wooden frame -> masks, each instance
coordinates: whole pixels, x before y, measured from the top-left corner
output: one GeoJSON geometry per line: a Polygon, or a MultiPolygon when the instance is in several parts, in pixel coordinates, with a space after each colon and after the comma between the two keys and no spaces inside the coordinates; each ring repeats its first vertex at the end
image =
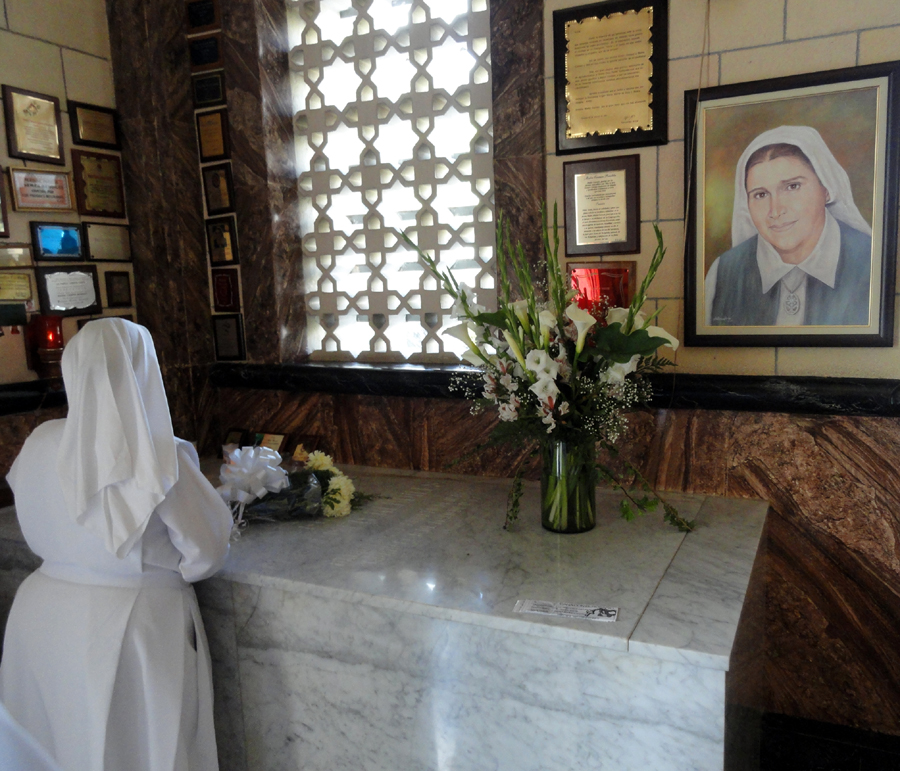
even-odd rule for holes
{"type": "Polygon", "coordinates": [[[35,279],[34,270],[29,268],[9,269],[0,270],[0,305],[6,305],[12,303],[23,305],[25,312],[35,312],[37,308],[37,294],[35,286],[35,279]]]}
{"type": "Polygon", "coordinates": [[[29,267],[33,266],[32,252],[30,244],[20,243],[6,243],[0,246],[0,269],[11,268],[16,269],[29,267]]]}
{"type": "Polygon", "coordinates": [[[203,183],[204,199],[208,215],[214,215],[234,211],[234,190],[230,163],[221,163],[200,168],[203,183]]]}
{"type": "Polygon", "coordinates": [[[129,271],[105,271],[104,278],[108,308],[128,308],[133,306],[133,301],[131,283],[131,275],[129,271]]]}
{"type": "Polygon", "coordinates": [[[187,34],[191,35],[221,28],[221,19],[218,0],[185,0],[185,21],[187,34]]]}
{"type": "Polygon", "coordinates": [[[30,91],[3,84],[2,89],[6,122],[6,131],[9,157],[14,158],[56,165],[65,165],[60,103],[57,97],[30,91]]]}
{"type": "Polygon", "coordinates": [[[577,300],[580,304],[583,295],[590,305],[602,303],[602,297],[608,307],[628,307],[634,295],[636,286],[637,261],[628,261],[594,262],[568,262],[567,267],[572,288],[578,291],[577,300]]]}
{"type": "Polygon", "coordinates": [[[553,12],[553,32],[557,145],[557,155],[662,144],[667,143],[668,39],[668,0],[609,0],[604,2],[553,12]],[[629,65],[642,71],[627,78],[597,77],[629,65]]]}
{"type": "Polygon", "coordinates": [[[93,261],[112,262],[132,262],[132,256],[130,242],[130,228],[126,225],[88,222],[83,222],[83,229],[85,258],[93,261]]]}
{"type": "Polygon", "coordinates": [[[686,174],[688,206],[685,275],[685,344],[699,346],[892,346],[900,159],[900,61],[705,89],[686,93],[686,174]],[[803,157],[778,156],[750,157],[757,148],[775,144],[802,149],[803,157]],[[815,276],[794,265],[814,254],[819,270],[815,276]],[[801,211],[796,203],[816,200],[801,211]],[[768,180],[777,168],[780,178],[768,180]]]}
{"type": "Polygon", "coordinates": [[[78,212],[83,215],[100,217],[125,218],[126,212],[121,158],[117,155],[72,149],[72,160],[76,199],[78,212]]]}
{"type": "Polygon", "coordinates": [[[64,171],[53,171],[19,167],[10,167],[9,172],[10,187],[12,192],[13,204],[16,211],[35,212],[72,212],[75,208],[71,173],[64,171]]]}
{"type": "Polygon", "coordinates": [[[30,221],[29,225],[32,237],[33,256],[35,261],[80,261],[84,259],[81,225],[76,223],[30,221]]]}
{"type": "Polygon", "coordinates": [[[246,359],[246,353],[243,330],[242,316],[238,314],[223,314],[212,317],[214,343],[215,347],[215,356],[218,361],[238,361],[246,359]]]}
{"type": "Polygon", "coordinates": [[[10,235],[9,229],[8,210],[6,201],[7,197],[5,178],[2,165],[0,167],[0,238],[8,238],[10,235]]]}
{"type": "Polygon", "coordinates": [[[112,109],[80,102],[68,100],[67,104],[73,143],[85,146],[120,150],[120,144],[117,112],[112,109]]]}
{"type": "Polygon", "coordinates": [[[288,435],[279,433],[257,432],[253,432],[253,446],[266,447],[282,454],[287,444],[288,435]]]}
{"type": "Polygon", "coordinates": [[[198,150],[201,163],[228,159],[231,155],[228,128],[228,116],[227,109],[222,108],[195,114],[195,120],[198,143],[198,150]]]}
{"type": "Polygon", "coordinates": [[[97,272],[94,265],[80,265],[76,266],[63,266],[39,267],[35,269],[37,286],[42,313],[60,316],[79,316],[99,314],[102,310],[97,272]],[[65,280],[66,275],[79,277],[78,283],[73,287],[71,282],[65,280]],[[91,288],[93,295],[93,302],[88,302],[91,298],[91,288]],[[57,278],[62,280],[57,283],[57,278]]]}
{"type": "Polygon", "coordinates": [[[202,35],[188,40],[188,51],[192,73],[203,72],[208,70],[221,69],[223,65],[223,49],[221,32],[202,35]]]}
{"type": "Polygon", "coordinates": [[[206,219],[205,223],[210,262],[214,266],[235,265],[240,263],[236,227],[236,218],[232,216],[206,219]]]}
{"type": "Polygon", "coordinates": [[[192,96],[195,109],[200,109],[222,105],[226,104],[226,95],[223,71],[215,71],[192,75],[192,96]]]}
{"type": "Polygon", "coordinates": [[[218,312],[240,312],[240,297],[239,274],[237,269],[227,268],[214,268],[211,272],[211,287],[213,298],[213,311],[218,312]]]}
{"type": "Polygon", "coordinates": [[[585,161],[563,163],[565,227],[565,252],[567,256],[579,256],[603,254],[632,254],[640,252],[640,220],[639,155],[630,155],[585,161]]]}

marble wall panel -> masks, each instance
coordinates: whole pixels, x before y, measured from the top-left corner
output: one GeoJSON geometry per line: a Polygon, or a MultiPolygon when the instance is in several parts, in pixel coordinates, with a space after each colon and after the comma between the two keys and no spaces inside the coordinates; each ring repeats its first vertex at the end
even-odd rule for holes
{"type": "Polygon", "coordinates": [[[543,2],[539,0],[494,0],[490,5],[491,29],[491,65],[492,73],[494,158],[499,159],[527,156],[542,156],[544,147],[543,82],[543,2]]]}

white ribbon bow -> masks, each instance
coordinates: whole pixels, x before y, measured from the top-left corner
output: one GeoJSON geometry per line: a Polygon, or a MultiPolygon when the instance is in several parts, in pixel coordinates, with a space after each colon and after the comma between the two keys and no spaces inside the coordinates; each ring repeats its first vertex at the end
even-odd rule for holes
{"type": "Polygon", "coordinates": [[[277,452],[265,447],[244,447],[229,451],[226,456],[226,461],[220,469],[220,480],[223,484],[216,489],[226,502],[249,503],[255,499],[264,497],[268,492],[275,493],[289,486],[287,472],[280,467],[281,455],[277,452]]]}

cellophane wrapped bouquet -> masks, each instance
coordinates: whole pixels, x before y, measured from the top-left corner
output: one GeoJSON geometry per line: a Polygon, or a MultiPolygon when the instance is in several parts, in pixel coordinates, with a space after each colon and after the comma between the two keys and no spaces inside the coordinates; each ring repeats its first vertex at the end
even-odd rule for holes
{"type": "MultiPolygon", "coordinates": [[[[551,229],[542,210],[543,236],[546,259],[546,276],[534,276],[520,242],[513,245],[501,214],[497,226],[498,309],[492,312],[477,304],[475,292],[417,248],[419,255],[455,302],[454,310],[462,322],[443,333],[458,338],[467,346],[462,358],[480,371],[475,377],[465,377],[455,384],[483,408],[495,408],[500,418],[491,442],[534,440],[544,448],[557,439],[575,446],[595,443],[614,455],[629,412],[653,396],[646,376],[673,364],[657,352],[663,346],[678,347],[678,340],[654,322],[658,311],[648,316],[643,311],[647,293],[665,255],[662,234],[654,225],[658,244],[647,274],[628,307],[609,307],[603,303],[592,305],[571,289],[558,257],[559,241],[556,207],[551,229]],[[514,300],[513,278],[520,297],[514,300]]],[[[655,509],[661,500],[632,464],[623,461],[626,472],[622,477],[598,461],[595,471],[602,480],[623,492],[621,512],[629,520],[637,513],[655,509]]],[[[517,517],[524,464],[514,481],[507,514],[507,526],[517,517]]],[[[665,519],[681,530],[691,530],[693,524],[681,518],[675,508],[663,501],[665,519]]],[[[564,508],[564,501],[556,501],[557,509],[564,508]]]]}

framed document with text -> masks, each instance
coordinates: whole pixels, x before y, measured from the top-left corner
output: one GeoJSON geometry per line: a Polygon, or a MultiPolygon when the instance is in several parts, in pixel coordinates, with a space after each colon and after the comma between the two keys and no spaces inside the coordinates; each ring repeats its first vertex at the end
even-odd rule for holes
{"type": "Polygon", "coordinates": [[[239,263],[239,257],[235,218],[233,215],[205,220],[210,261],[211,265],[234,265],[239,263]]]}
{"type": "Polygon", "coordinates": [[[63,150],[60,104],[56,97],[32,92],[4,84],[2,90],[6,123],[7,144],[10,157],[28,161],[35,161],[57,165],[65,165],[63,150]]]}
{"type": "Polygon", "coordinates": [[[220,361],[238,361],[246,358],[242,318],[241,314],[224,314],[212,316],[215,353],[216,359],[220,361]]]}
{"type": "Polygon", "coordinates": [[[122,218],[126,217],[121,161],[120,156],[72,149],[72,160],[76,197],[78,212],[83,215],[122,218]]]}
{"type": "Polygon", "coordinates": [[[101,313],[100,294],[96,266],[77,266],[36,267],[36,277],[41,309],[44,314],[62,316],[89,315],[101,313]]]}
{"type": "Polygon", "coordinates": [[[130,307],[133,305],[131,285],[131,275],[129,271],[106,271],[104,275],[107,303],[107,307],[112,308],[117,308],[130,307]]]}
{"type": "Polygon", "coordinates": [[[69,212],[74,210],[70,172],[45,171],[28,168],[10,168],[9,173],[15,211],[44,211],[69,212]]]}
{"type": "Polygon", "coordinates": [[[640,252],[639,179],[639,155],[630,155],[563,164],[565,213],[565,252],[567,256],[611,254],[631,254],[640,252]]]}
{"type": "Polygon", "coordinates": [[[200,161],[204,163],[213,161],[224,160],[230,157],[230,149],[228,135],[227,109],[220,109],[196,114],[196,123],[200,161]]]}
{"type": "Polygon", "coordinates": [[[668,0],[610,0],[605,2],[553,12],[554,73],[558,155],[609,149],[663,144],[667,142],[668,0]]]}
{"type": "Polygon", "coordinates": [[[0,238],[9,238],[9,226],[6,201],[7,195],[5,189],[3,170],[0,166],[0,238]]]}
{"type": "Polygon", "coordinates": [[[73,143],[86,146],[113,149],[120,149],[117,115],[115,110],[74,101],[68,99],[68,107],[73,143]]]}
{"type": "Polygon", "coordinates": [[[83,227],[85,250],[85,258],[94,261],[107,261],[126,262],[132,259],[130,242],[129,227],[124,225],[84,222],[83,227]]]}
{"type": "Polygon", "coordinates": [[[211,215],[234,211],[234,197],[231,167],[230,163],[222,163],[203,167],[201,171],[207,214],[211,215]]]}

